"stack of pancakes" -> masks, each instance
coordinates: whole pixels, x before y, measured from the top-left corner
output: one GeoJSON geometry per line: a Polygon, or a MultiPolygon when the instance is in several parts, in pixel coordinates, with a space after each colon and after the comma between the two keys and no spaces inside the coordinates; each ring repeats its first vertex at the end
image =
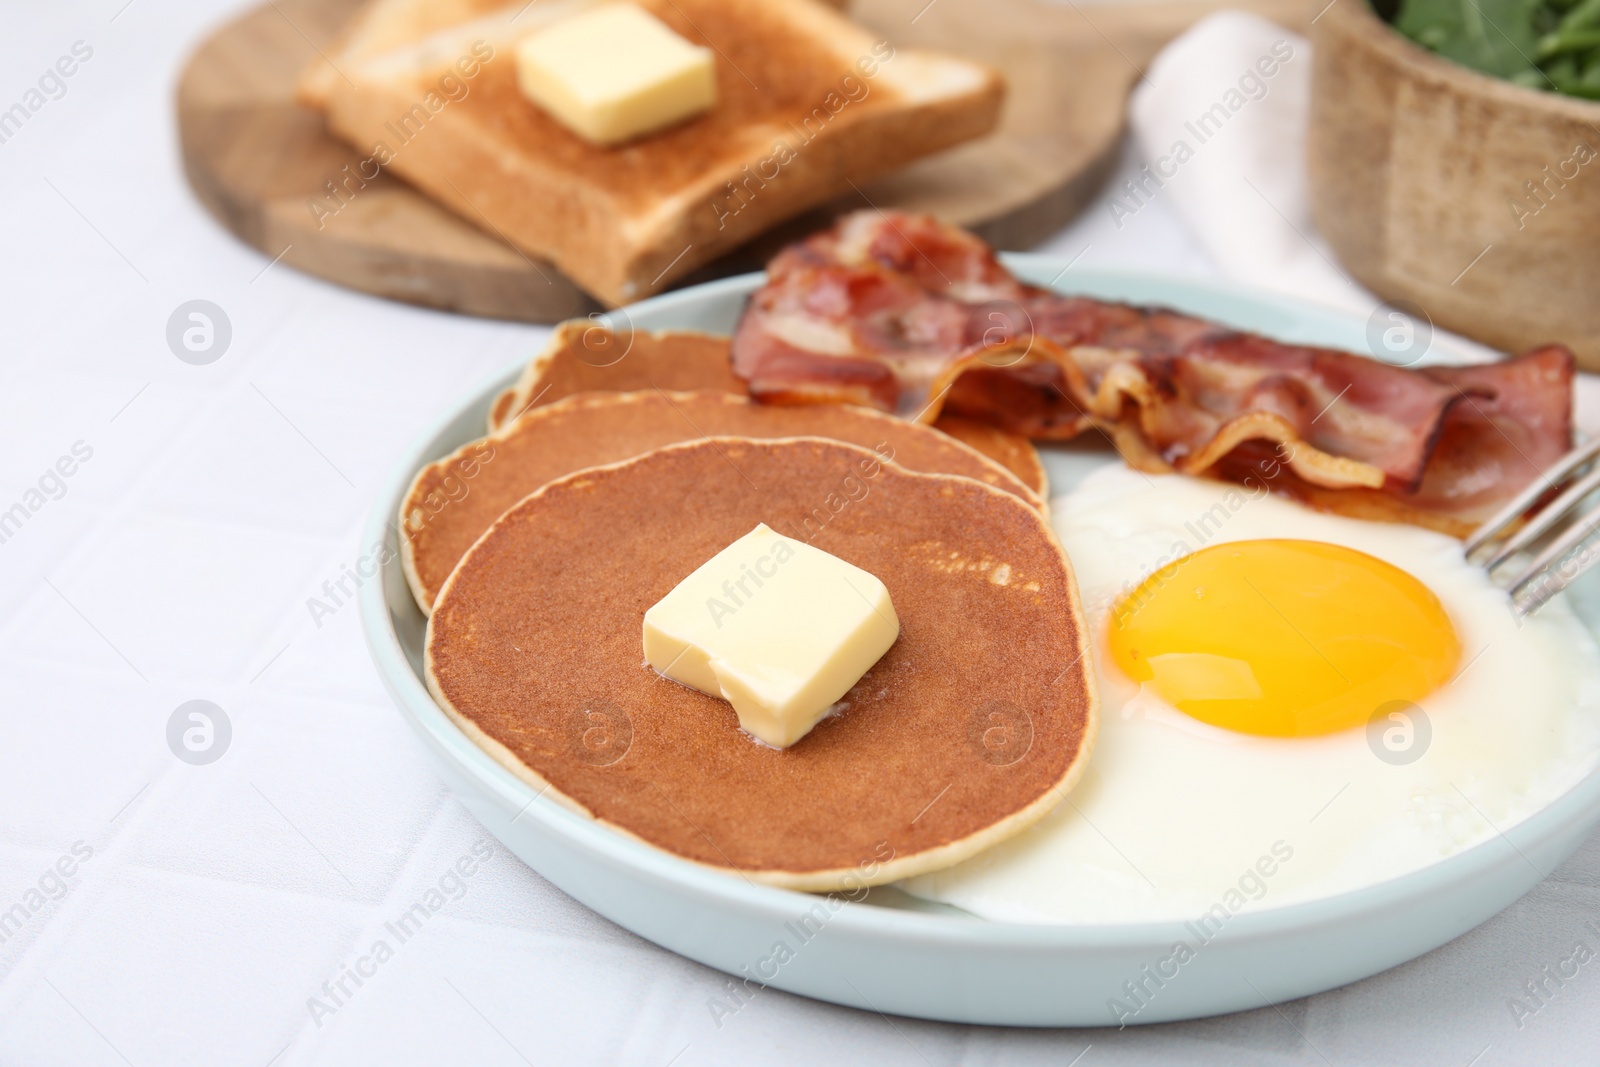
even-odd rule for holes
{"type": "Polygon", "coordinates": [[[953,864],[1030,825],[1057,804],[1082,771],[1095,735],[1096,703],[1073,572],[1047,521],[1042,467],[1025,439],[959,423],[937,429],[848,405],[776,407],[752,403],[728,369],[728,339],[688,333],[620,334],[578,322],[562,327],[520,380],[492,404],[489,435],[420,470],[400,513],[403,567],[419,605],[428,616],[427,681],[437,701],[476,742],[542,792],[619,831],[688,859],[770,884],[817,891],[882,883],[953,864]],[[900,638],[821,723],[790,749],[770,749],[743,732],[730,704],[660,677],[642,661],[642,615],[686,576],[760,522],[873,573],[887,586],[901,623],[900,638]]]}

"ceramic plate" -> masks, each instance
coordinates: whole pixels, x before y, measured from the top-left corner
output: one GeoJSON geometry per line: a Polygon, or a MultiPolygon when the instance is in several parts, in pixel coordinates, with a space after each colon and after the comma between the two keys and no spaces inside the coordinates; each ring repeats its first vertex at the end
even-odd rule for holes
{"type": "MultiPolygon", "coordinates": [[[[1191,934],[1178,922],[1102,925],[1030,925],[993,923],[883,889],[855,902],[760,886],[698,866],[612,832],[539,795],[470,742],[432,701],[420,676],[424,625],[395,558],[361,592],[364,631],[379,671],[402,713],[431,750],[455,792],[491,834],[560,889],[613,921],[675,952],[735,975],[800,994],[867,1010],[967,1023],[1050,1026],[1099,1026],[1118,1022],[1108,1002],[1191,934]]],[[[1318,901],[1240,913],[1151,997],[1134,1022],[1160,1022],[1253,1008],[1339,986],[1405,962],[1469,930],[1518,899],[1573,852],[1600,819],[1599,770],[1547,807],[1493,839],[1401,878],[1318,901]]],[[[1073,293],[1169,306],[1282,339],[1368,351],[1368,322],[1359,316],[1217,283],[1075,269],[1046,257],[1008,256],[1007,263],[1024,279],[1073,293]]],[[[370,517],[363,544],[394,540],[393,516],[416,469],[483,433],[488,403],[522,368],[508,368],[459,403],[400,458],[370,517]]],[[[759,275],[748,275],[671,293],[611,315],[640,329],[687,328],[728,333],[759,275]]],[[[1108,456],[1061,448],[1044,453],[1054,492],[1063,493],[1108,456]]],[[[1590,626],[1600,615],[1593,581],[1572,593],[1590,626]]],[[[1472,358],[1435,340],[1429,360],[1472,358]]]]}

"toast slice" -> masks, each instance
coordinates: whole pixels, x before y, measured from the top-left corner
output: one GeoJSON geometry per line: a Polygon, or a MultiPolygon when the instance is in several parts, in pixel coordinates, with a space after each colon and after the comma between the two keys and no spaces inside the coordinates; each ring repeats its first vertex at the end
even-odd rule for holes
{"type": "MultiPolygon", "coordinates": [[[[709,113],[613,149],[589,145],[524,97],[517,86],[512,46],[523,36],[596,0],[375,0],[358,15],[337,47],[310,67],[300,83],[300,99],[323,110],[332,130],[372,156],[360,170],[369,181],[379,167],[393,171],[466,218],[532,256],[547,258],[594,297],[612,306],[640,299],[778,223],[902,164],[990,131],[997,121],[1005,87],[997,72],[965,60],[901,48],[880,40],[818,0],[637,0],[681,35],[715,51],[718,103],[709,113]]],[[[355,194],[348,178],[336,197],[355,194]]]]}

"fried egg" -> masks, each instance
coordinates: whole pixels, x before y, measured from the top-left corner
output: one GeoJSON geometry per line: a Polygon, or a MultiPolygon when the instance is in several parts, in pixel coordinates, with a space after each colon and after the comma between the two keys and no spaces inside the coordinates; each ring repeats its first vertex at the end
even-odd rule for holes
{"type": "Polygon", "coordinates": [[[1187,920],[1314,899],[1383,882],[1490,839],[1554,800],[1600,763],[1600,647],[1560,599],[1529,621],[1515,618],[1504,593],[1464,559],[1460,542],[1429,530],[1325,515],[1263,492],[1179,475],[1149,476],[1114,463],[1054,502],[1054,522],[1080,582],[1102,701],[1100,736],[1085,777],[1055,810],[1033,828],[955,867],[901,883],[907,892],[995,920],[1086,923],[1187,920]]]}

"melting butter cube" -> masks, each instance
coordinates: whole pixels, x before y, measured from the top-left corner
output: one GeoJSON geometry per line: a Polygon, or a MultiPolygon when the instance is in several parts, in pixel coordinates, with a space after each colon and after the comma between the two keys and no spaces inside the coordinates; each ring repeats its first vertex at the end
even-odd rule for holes
{"type": "Polygon", "coordinates": [[[578,135],[601,146],[615,144],[674,123],[709,109],[716,102],[715,76],[711,50],[691,44],[657,18],[633,3],[619,2],[578,13],[521,40],[515,47],[518,80],[522,93],[578,135]]]}
{"type": "Polygon", "coordinates": [[[900,627],[886,587],[871,574],[813,546],[785,538],[762,523],[694,571],[644,614],[644,655],[651,666],[666,677],[731,702],[743,729],[769,745],[784,748],[800,740],[896,641],[900,627]]]}

